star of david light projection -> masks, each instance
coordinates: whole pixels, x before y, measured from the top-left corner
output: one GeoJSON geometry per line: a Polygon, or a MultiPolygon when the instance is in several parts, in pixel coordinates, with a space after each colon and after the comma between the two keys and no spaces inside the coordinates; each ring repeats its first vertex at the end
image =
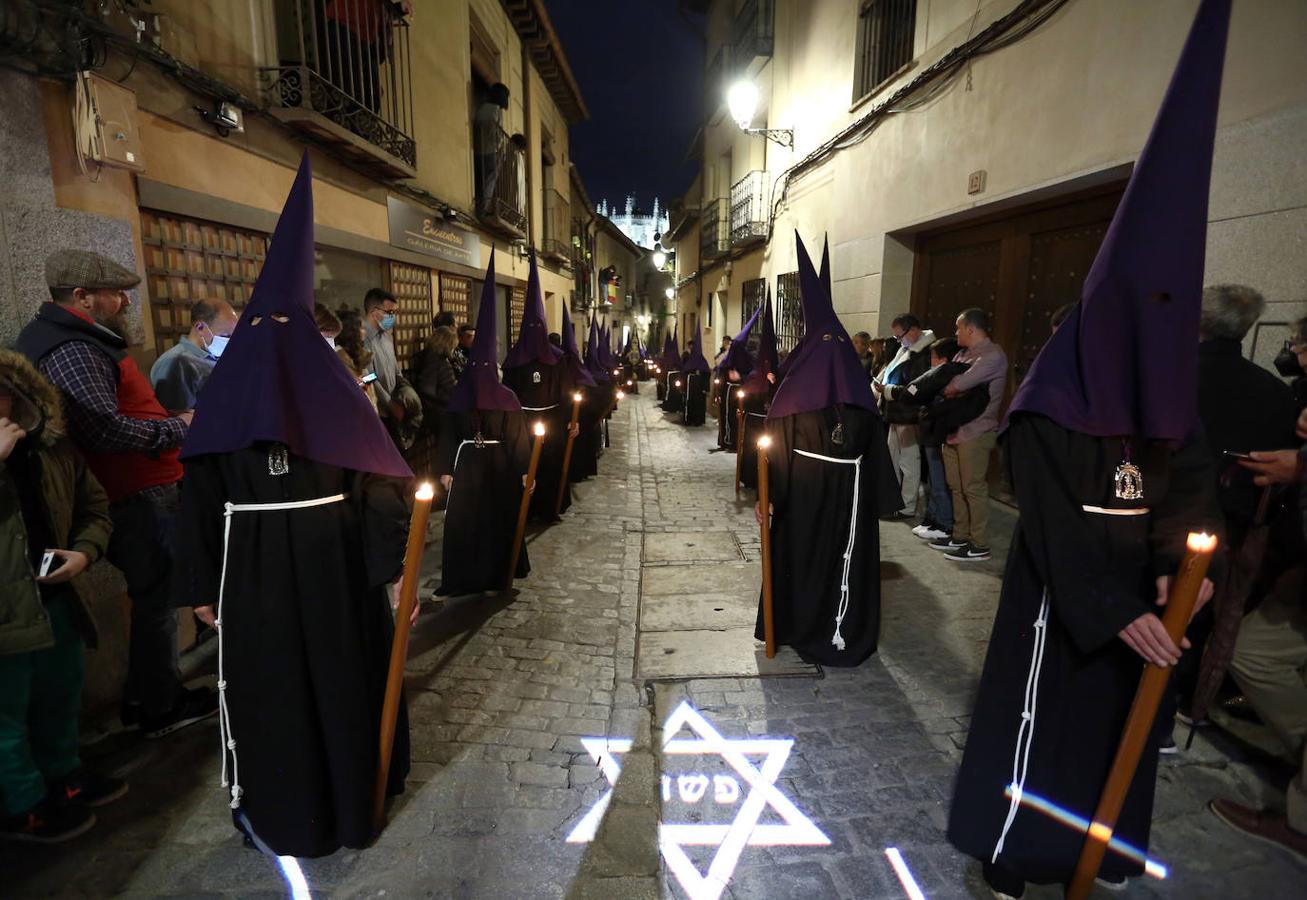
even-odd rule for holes
{"type": "MultiPolygon", "coordinates": [[[[682,824],[662,822],[659,827],[660,850],[665,861],[691,900],[718,900],[725,889],[746,846],[828,846],[831,840],[775,786],[793,746],[793,739],[727,739],[685,700],[681,702],[664,723],[663,756],[719,757],[747,788],[730,824],[682,824]],[[706,873],[701,873],[684,848],[693,846],[713,846],[717,848],[706,873]],[[770,809],[784,824],[759,824],[760,817],[770,809]],[[676,736],[687,728],[694,737],[676,736]],[[761,757],[757,766],[749,757],[761,757]]],[[[583,843],[592,840],[609,802],[621,768],[617,756],[630,750],[631,741],[588,737],[581,740],[611,786],[568,835],[568,843],[583,843]]],[[[717,775],[711,780],[716,803],[734,806],[742,794],[734,777],[717,775]]],[[[677,786],[682,799],[695,803],[704,796],[710,783],[707,775],[679,776],[677,786]]],[[[664,797],[668,796],[671,781],[664,775],[664,797]]]]}

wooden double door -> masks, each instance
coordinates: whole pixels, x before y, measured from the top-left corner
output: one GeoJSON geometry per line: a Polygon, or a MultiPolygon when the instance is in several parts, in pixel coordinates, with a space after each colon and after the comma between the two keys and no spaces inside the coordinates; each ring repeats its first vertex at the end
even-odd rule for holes
{"type": "Polygon", "coordinates": [[[1019,209],[966,226],[922,235],[917,242],[911,310],[940,337],[953,335],[955,319],[962,310],[975,306],[986,310],[993,316],[994,339],[1003,347],[1011,363],[1008,391],[1009,396],[1051,333],[1049,318],[1062,305],[1076,301],[1122,193],[1122,183],[1075,198],[1019,209]]]}

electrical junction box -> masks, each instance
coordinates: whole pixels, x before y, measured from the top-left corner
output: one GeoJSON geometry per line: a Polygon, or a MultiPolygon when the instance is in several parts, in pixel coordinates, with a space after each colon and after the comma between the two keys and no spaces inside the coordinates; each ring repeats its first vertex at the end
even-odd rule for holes
{"type": "Polygon", "coordinates": [[[127,169],[138,172],[144,171],[145,167],[139,131],[139,112],[134,91],[86,71],[79,76],[84,81],[80,88],[89,102],[88,119],[80,125],[89,128],[85,138],[89,157],[103,165],[127,169]]]}

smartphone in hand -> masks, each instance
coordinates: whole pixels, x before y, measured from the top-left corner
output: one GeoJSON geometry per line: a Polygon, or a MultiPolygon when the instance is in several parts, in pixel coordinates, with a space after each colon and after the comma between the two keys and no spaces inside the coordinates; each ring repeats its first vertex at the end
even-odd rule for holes
{"type": "Polygon", "coordinates": [[[1226,450],[1221,452],[1225,458],[1233,460],[1251,460],[1252,458],[1250,453],[1238,451],[1226,450]]]}
{"type": "Polygon", "coordinates": [[[55,551],[45,551],[39,568],[38,577],[43,578],[49,574],[54,565],[57,555],[55,551]]]}

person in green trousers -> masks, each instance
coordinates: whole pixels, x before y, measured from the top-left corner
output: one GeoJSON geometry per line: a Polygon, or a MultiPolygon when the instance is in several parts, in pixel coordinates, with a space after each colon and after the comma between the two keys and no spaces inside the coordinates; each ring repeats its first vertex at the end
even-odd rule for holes
{"type": "Polygon", "coordinates": [[[82,767],[78,753],[78,721],[84,672],[84,647],[95,642],[94,624],[73,580],[105,552],[111,531],[106,494],[64,435],[57,392],[21,354],[0,350],[0,839],[51,844],[75,837],[96,824],[91,808],[116,800],[128,791],[125,781],[96,774],[82,767]]]}

